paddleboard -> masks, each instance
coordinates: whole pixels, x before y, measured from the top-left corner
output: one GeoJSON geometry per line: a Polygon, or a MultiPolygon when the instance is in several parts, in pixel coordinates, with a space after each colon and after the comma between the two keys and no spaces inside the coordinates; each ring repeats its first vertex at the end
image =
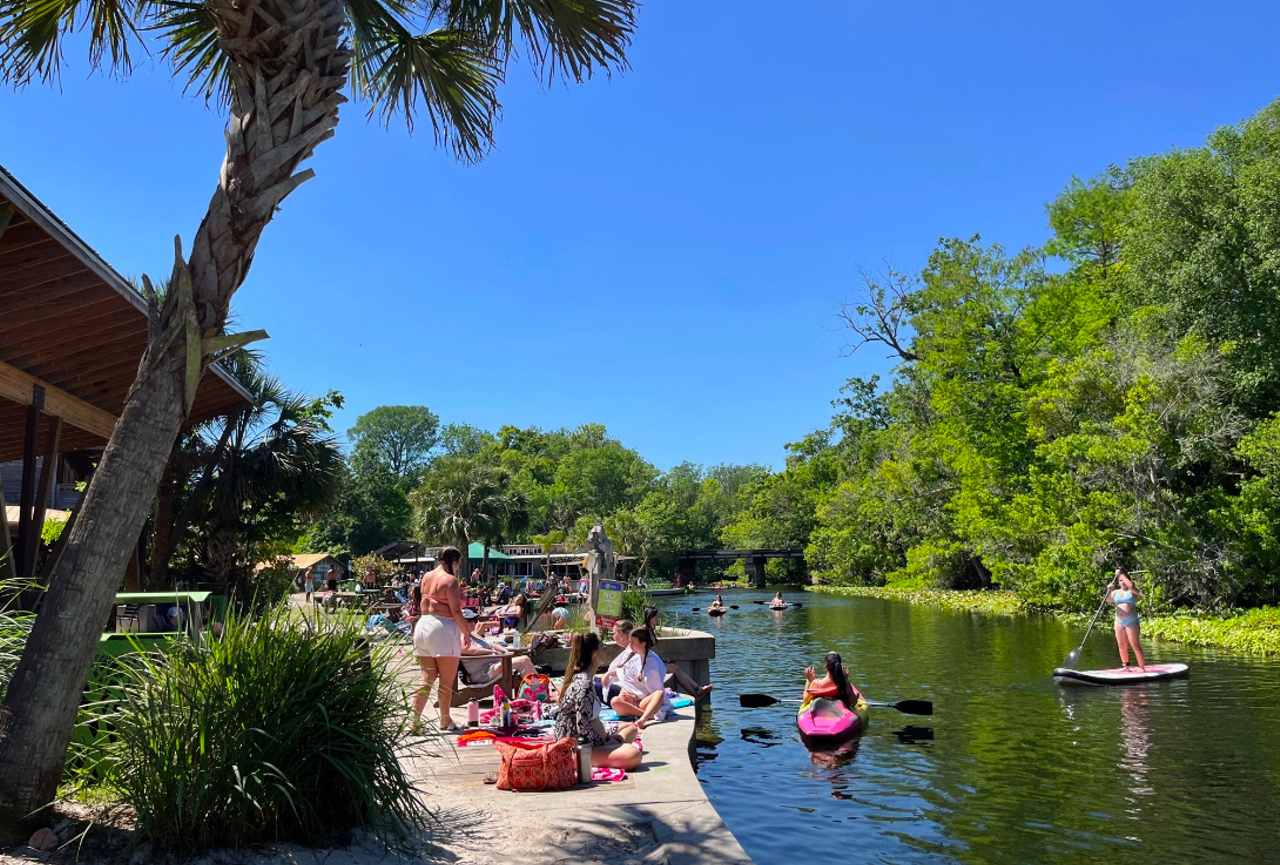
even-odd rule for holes
{"type": "Polygon", "coordinates": [[[1145,668],[1145,672],[1138,672],[1136,667],[1128,669],[1118,668],[1099,670],[1078,670],[1059,668],[1054,670],[1053,677],[1059,684],[1068,685],[1100,686],[1136,684],[1184,677],[1189,674],[1189,666],[1183,662],[1171,664],[1148,664],[1145,668]]]}

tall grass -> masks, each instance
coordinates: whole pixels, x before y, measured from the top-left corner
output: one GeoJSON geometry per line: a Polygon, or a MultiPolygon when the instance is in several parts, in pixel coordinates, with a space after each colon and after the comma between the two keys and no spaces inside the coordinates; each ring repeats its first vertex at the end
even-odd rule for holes
{"type": "Polygon", "coordinates": [[[355,621],[326,621],[323,627],[290,621],[280,607],[254,622],[230,615],[221,638],[203,645],[183,644],[167,655],[135,655],[119,667],[125,682],[105,721],[111,730],[97,777],[136,811],[139,829],[159,851],[291,841],[316,847],[341,830],[368,829],[390,846],[403,848],[412,833],[425,827],[428,812],[401,762],[407,708],[393,669],[378,651],[370,652],[355,621]]]}
{"type": "MultiPolygon", "coordinates": [[[[0,582],[0,699],[2,699],[12,678],[22,651],[25,646],[35,617],[33,613],[20,610],[16,606],[21,591],[35,587],[33,583],[5,580],[0,582]]],[[[0,565],[4,564],[5,554],[0,552],[0,565]]]]}

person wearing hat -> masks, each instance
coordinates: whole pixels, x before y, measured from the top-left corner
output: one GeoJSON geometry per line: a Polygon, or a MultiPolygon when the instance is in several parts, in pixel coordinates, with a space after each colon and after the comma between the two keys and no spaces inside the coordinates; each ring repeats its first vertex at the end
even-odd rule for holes
{"type": "MultiPolygon", "coordinates": [[[[470,646],[462,649],[462,664],[469,679],[473,682],[488,682],[497,678],[500,673],[501,660],[495,655],[510,655],[511,651],[500,645],[491,643],[484,639],[483,627],[475,627],[470,646]]],[[[536,672],[532,659],[525,654],[511,658],[512,669],[516,682],[522,681],[526,675],[536,672]]],[[[465,609],[462,616],[474,625],[479,617],[474,609],[465,609]]]]}

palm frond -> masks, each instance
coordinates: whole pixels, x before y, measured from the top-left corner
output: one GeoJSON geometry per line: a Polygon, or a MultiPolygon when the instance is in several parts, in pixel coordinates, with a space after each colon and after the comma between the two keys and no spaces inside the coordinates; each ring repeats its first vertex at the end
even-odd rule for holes
{"type": "Polygon", "coordinates": [[[407,23],[386,9],[371,9],[375,4],[366,1],[348,9],[352,18],[353,84],[357,93],[371,102],[370,115],[379,115],[387,125],[396,113],[403,113],[411,130],[417,113],[425,108],[437,142],[449,146],[462,161],[478,161],[492,144],[494,124],[501,107],[495,91],[503,79],[502,69],[486,45],[462,29],[438,29],[416,36],[407,23]]]}
{"type": "Polygon", "coordinates": [[[215,21],[206,3],[183,0],[152,0],[146,6],[154,22],[147,28],[159,32],[164,43],[163,56],[170,62],[175,75],[187,74],[184,91],[198,91],[209,104],[224,108],[229,104],[231,93],[228,58],[219,45],[215,21]]]}
{"type": "Polygon", "coordinates": [[[136,24],[140,12],[137,0],[0,0],[0,80],[20,85],[36,80],[44,82],[57,81],[63,61],[63,40],[67,35],[83,30],[88,30],[90,66],[96,71],[106,65],[111,71],[126,75],[131,69],[130,41],[142,45],[136,24]]]}
{"type": "Polygon", "coordinates": [[[432,0],[428,14],[442,17],[449,25],[475,34],[493,46],[494,54],[504,61],[522,44],[530,61],[548,83],[557,78],[579,82],[591,77],[598,68],[608,74],[614,69],[627,69],[625,51],[630,44],[635,25],[636,0],[432,0]]]}

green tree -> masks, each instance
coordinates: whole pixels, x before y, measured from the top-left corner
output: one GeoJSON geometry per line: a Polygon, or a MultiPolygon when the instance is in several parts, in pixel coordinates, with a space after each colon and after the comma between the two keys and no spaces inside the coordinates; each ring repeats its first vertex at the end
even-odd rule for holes
{"type": "Polygon", "coordinates": [[[411,488],[429,461],[433,450],[440,441],[439,417],[424,406],[380,406],[359,417],[347,434],[352,446],[351,464],[357,476],[370,477],[383,472],[388,474],[398,483],[411,488]]]}
{"type": "Polygon", "coordinates": [[[225,335],[230,300],[248,275],[261,234],[288,195],[315,173],[298,168],[335,130],[345,90],[367,101],[373,114],[388,122],[399,115],[410,123],[424,111],[437,139],[463,161],[478,160],[490,145],[500,107],[496,89],[517,47],[545,79],[579,80],[623,65],[634,22],[633,0],[487,3],[469,0],[415,3],[209,0],[206,4],[11,1],[0,5],[0,77],[19,85],[57,79],[67,37],[92,19],[85,41],[91,66],[127,75],[142,31],[154,33],[176,74],[229,115],[224,162],[209,207],[185,256],[179,241],[164,306],[148,288],[149,341],[137,375],[61,557],[0,713],[0,838],[21,839],[53,798],[82,691],[97,649],[97,635],[83,623],[105,621],[116,584],[137,539],[204,370],[224,353],[266,334],[225,335]]]}
{"type": "Polygon", "coordinates": [[[468,546],[471,541],[499,538],[526,522],[523,495],[510,489],[510,477],[501,470],[466,457],[444,456],[435,461],[420,487],[410,495],[415,509],[414,521],[417,535],[428,543],[457,545],[462,554],[459,573],[465,576],[470,574],[468,546]]]}

